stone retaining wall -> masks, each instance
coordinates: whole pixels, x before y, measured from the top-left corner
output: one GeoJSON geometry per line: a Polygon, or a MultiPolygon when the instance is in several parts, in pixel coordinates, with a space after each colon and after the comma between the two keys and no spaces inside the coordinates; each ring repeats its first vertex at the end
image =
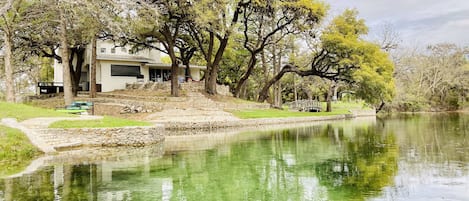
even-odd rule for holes
{"type": "MultiPolygon", "coordinates": [[[[171,88],[171,83],[169,82],[148,82],[144,83],[127,83],[126,85],[126,89],[128,90],[135,89],[139,89],[160,90],[170,90],[171,88]]],[[[192,92],[199,92],[203,90],[204,90],[204,81],[195,81],[191,82],[184,82],[179,84],[179,88],[182,90],[192,92]]],[[[229,86],[223,85],[217,85],[217,93],[221,95],[228,96],[233,96],[231,92],[230,91],[229,86]]]]}
{"type": "Polygon", "coordinates": [[[336,120],[352,118],[354,117],[350,115],[334,115],[332,116],[310,117],[303,117],[281,118],[269,118],[249,119],[245,119],[234,121],[221,121],[199,122],[183,122],[179,121],[175,122],[166,122],[165,125],[166,129],[170,131],[198,130],[200,129],[204,130],[208,130],[224,128],[241,127],[253,127],[269,125],[291,124],[294,123],[304,123],[320,121],[332,120],[336,120]]]}
{"type": "Polygon", "coordinates": [[[70,142],[80,143],[83,146],[102,146],[106,147],[108,146],[112,147],[119,146],[141,146],[158,143],[164,141],[165,130],[163,125],[157,125],[159,126],[136,127],[107,128],[84,128],[62,129],[45,129],[41,131],[51,137],[55,137],[57,141],[70,142]]]}
{"type": "Polygon", "coordinates": [[[149,113],[157,111],[161,111],[163,108],[163,104],[159,103],[152,102],[136,101],[126,100],[108,99],[107,102],[103,103],[99,102],[95,102],[94,107],[94,115],[115,115],[123,113],[127,113],[125,112],[121,112],[126,108],[140,108],[134,113],[146,112],[144,113],[149,113]]]}

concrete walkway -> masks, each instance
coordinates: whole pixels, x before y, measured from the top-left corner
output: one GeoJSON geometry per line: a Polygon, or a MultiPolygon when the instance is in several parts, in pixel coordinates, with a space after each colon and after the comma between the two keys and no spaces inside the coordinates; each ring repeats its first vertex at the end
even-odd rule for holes
{"type": "Polygon", "coordinates": [[[47,154],[54,153],[57,151],[51,146],[50,146],[44,142],[44,140],[40,138],[36,131],[33,130],[35,129],[30,129],[19,123],[18,123],[16,119],[12,118],[5,118],[0,122],[5,125],[9,127],[18,129],[25,133],[27,137],[28,137],[32,144],[39,148],[42,152],[46,153],[47,154]]]}
{"type": "Polygon", "coordinates": [[[56,121],[65,120],[87,120],[100,119],[104,117],[100,116],[80,116],[78,117],[64,117],[42,118],[35,118],[26,120],[22,122],[17,122],[17,120],[13,118],[5,118],[0,120],[2,124],[9,127],[18,129],[22,131],[28,137],[32,144],[39,148],[43,152],[47,154],[52,154],[57,152],[53,146],[47,143],[37,131],[39,129],[44,129],[48,127],[52,123],[56,121]]]}

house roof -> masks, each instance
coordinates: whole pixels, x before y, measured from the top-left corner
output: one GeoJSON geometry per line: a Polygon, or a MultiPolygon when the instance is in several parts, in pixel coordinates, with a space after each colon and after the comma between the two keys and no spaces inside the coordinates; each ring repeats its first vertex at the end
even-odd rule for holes
{"type": "Polygon", "coordinates": [[[117,61],[121,61],[138,62],[147,63],[151,63],[155,62],[154,60],[149,58],[135,55],[108,55],[98,54],[97,56],[97,60],[117,61]]]}
{"type": "MultiPolygon", "coordinates": [[[[156,67],[169,68],[167,69],[171,68],[171,64],[163,63],[148,63],[145,65],[152,67],[156,67]]],[[[191,68],[195,68],[205,70],[206,68],[206,66],[190,65],[188,66],[191,68]]],[[[180,64],[179,63],[179,68],[185,68],[185,66],[180,64]]]]}

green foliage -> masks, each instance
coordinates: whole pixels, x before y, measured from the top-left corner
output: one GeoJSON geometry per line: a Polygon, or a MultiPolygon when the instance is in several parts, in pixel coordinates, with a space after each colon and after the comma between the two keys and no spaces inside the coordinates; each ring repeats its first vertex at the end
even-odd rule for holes
{"type": "Polygon", "coordinates": [[[68,120],[58,121],[53,123],[48,127],[51,128],[109,128],[118,127],[139,126],[150,126],[153,124],[146,122],[136,121],[118,118],[106,116],[102,119],[98,120],[68,120]]]}
{"type": "Polygon", "coordinates": [[[376,134],[382,132],[376,132],[375,127],[369,127],[364,129],[356,129],[357,134],[350,139],[346,136],[339,134],[340,142],[344,143],[343,151],[344,155],[339,158],[333,159],[329,159],[317,165],[315,169],[321,184],[327,187],[330,200],[344,200],[344,198],[355,198],[352,200],[366,200],[365,198],[380,192],[382,188],[393,183],[394,176],[396,175],[398,169],[397,164],[399,153],[395,135],[391,133],[387,134],[376,134]]]}
{"type": "Polygon", "coordinates": [[[238,82],[246,68],[248,61],[249,56],[249,52],[245,49],[244,49],[242,45],[239,41],[241,36],[236,34],[230,41],[223,55],[223,59],[221,62],[221,66],[223,66],[218,74],[218,82],[230,86],[230,89],[234,89],[235,86],[238,82]]]}
{"type": "Polygon", "coordinates": [[[33,158],[40,154],[40,151],[36,147],[31,144],[29,140],[21,131],[4,126],[0,124],[0,168],[0,177],[17,173],[23,170],[30,162],[33,158]]]}
{"type": "Polygon", "coordinates": [[[42,58],[43,63],[41,63],[40,74],[39,80],[45,82],[52,82],[54,78],[54,72],[53,63],[52,59],[46,58],[42,58]]]}
{"type": "Polygon", "coordinates": [[[67,117],[71,115],[69,115],[55,111],[53,110],[40,108],[22,104],[18,104],[2,102],[0,100],[0,119],[3,118],[15,118],[19,121],[20,121],[32,118],[41,117],[67,117]]]}
{"type": "Polygon", "coordinates": [[[360,70],[354,72],[353,76],[357,86],[356,95],[367,102],[374,105],[378,105],[382,102],[390,102],[395,94],[395,87],[393,75],[394,69],[394,65],[390,60],[388,55],[382,51],[380,49],[377,45],[369,43],[361,47],[364,53],[361,59],[360,70]]]}
{"type": "Polygon", "coordinates": [[[343,14],[335,18],[321,37],[321,41],[322,45],[325,50],[334,54],[329,62],[333,65],[338,65],[336,71],[342,74],[341,77],[348,79],[353,83],[353,89],[358,97],[373,105],[377,105],[383,102],[391,101],[395,93],[395,88],[393,76],[394,66],[389,57],[379,46],[362,39],[361,38],[368,30],[363,19],[357,19],[357,11],[351,10],[346,10],[343,14]],[[339,60],[338,62],[333,60],[339,60]]]}

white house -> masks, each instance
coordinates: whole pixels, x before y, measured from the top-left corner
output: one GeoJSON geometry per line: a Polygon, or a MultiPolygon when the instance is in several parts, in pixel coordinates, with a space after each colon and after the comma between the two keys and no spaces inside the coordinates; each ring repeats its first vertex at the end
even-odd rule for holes
{"type": "MultiPolygon", "coordinates": [[[[145,50],[134,53],[130,52],[130,47],[115,47],[114,43],[107,41],[97,41],[97,64],[96,81],[98,91],[106,92],[121,89],[125,89],[126,83],[134,83],[138,81],[151,82],[160,82],[169,81],[171,74],[171,64],[167,64],[161,63],[160,56],[161,51],[153,50],[145,50]]],[[[90,73],[89,66],[91,59],[91,48],[87,48],[85,55],[85,62],[82,69],[82,73],[80,81],[81,88],[85,91],[89,90],[90,73]]],[[[63,68],[61,63],[54,61],[54,83],[63,83],[63,68]]],[[[205,70],[206,66],[196,66],[190,65],[191,76],[193,81],[200,81],[201,77],[201,71],[205,70]]],[[[180,80],[184,80],[185,72],[185,66],[180,65],[178,76],[180,80]]]]}

